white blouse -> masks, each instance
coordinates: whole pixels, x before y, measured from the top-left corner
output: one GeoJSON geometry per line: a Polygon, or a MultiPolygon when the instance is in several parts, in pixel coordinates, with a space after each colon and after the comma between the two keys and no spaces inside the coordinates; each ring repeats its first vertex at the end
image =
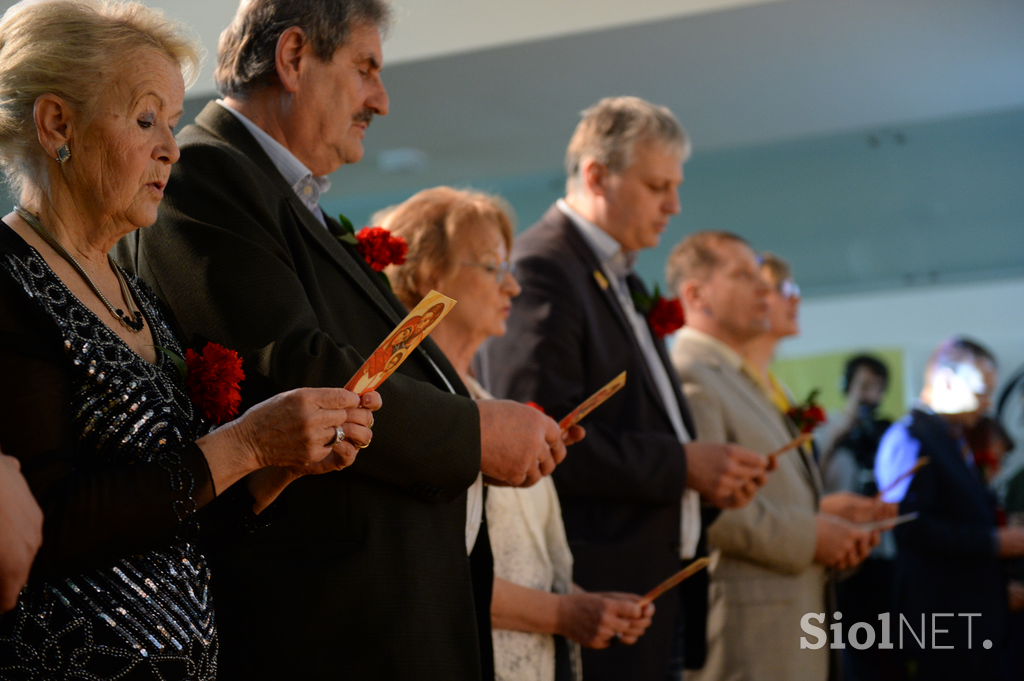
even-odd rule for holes
{"type": "MultiPolygon", "coordinates": [[[[493,555],[495,576],[525,587],[566,595],[572,591],[572,557],[566,536],[555,486],[549,476],[528,488],[517,488],[489,486],[486,498],[486,512],[493,555]]],[[[495,681],[555,681],[555,641],[552,635],[505,630],[493,630],[495,681]]],[[[465,383],[474,399],[491,399],[490,395],[474,380],[470,379],[465,383]]],[[[581,679],[579,644],[569,641],[575,678],[581,679]]]]}

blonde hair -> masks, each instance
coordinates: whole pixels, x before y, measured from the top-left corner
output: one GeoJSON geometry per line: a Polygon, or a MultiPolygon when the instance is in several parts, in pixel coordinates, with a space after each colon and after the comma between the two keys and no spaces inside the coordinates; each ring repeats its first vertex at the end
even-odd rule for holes
{"type": "Polygon", "coordinates": [[[663,145],[677,153],[683,160],[689,154],[690,144],[687,134],[676,118],[667,107],[655,105],[637,97],[622,96],[603,99],[581,113],[582,118],[575,130],[567,149],[565,163],[567,178],[566,192],[571,195],[579,187],[580,171],[585,160],[592,159],[602,164],[612,173],[617,173],[629,166],[637,143],[654,143],[663,145]]]}
{"type": "Polygon", "coordinates": [[[458,242],[466,236],[468,229],[479,229],[482,224],[497,226],[507,249],[511,250],[514,232],[512,208],[500,197],[483,193],[442,186],[419,192],[401,204],[384,209],[374,216],[373,222],[387,228],[393,235],[403,237],[409,246],[404,265],[391,265],[385,271],[391,282],[396,296],[408,307],[412,308],[421,300],[420,283],[433,277],[442,282],[454,275],[460,265],[456,259],[458,242]]]}
{"type": "Polygon", "coordinates": [[[0,167],[12,188],[19,194],[27,179],[37,180],[44,155],[39,145],[33,112],[37,97],[47,93],[60,97],[75,111],[87,117],[113,79],[125,68],[126,56],[134,52],[150,50],[162,53],[180,66],[186,84],[190,85],[197,76],[201,61],[201,49],[196,41],[184,33],[180,25],[166,18],[160,11],[135,3],[106,2],[101,0],[26,0],[10,7],[0,20],[0,167]]]}
{"type": "Polygon", "coordinates": [[[778,286],[781,282],[792,278],[792,269],[787,260],[777,255],[767,251],[758,252],[758,257],[762,271],[766,271],[770,277],[773,286],[778,286]]]}

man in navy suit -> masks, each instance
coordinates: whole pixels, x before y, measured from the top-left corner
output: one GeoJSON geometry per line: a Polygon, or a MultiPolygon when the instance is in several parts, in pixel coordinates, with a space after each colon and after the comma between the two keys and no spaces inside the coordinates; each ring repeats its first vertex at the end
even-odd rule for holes
{"type": "MultiPolygon", "coordinates": [[[[634,97],[607,98],[584,112],[566,153],[567,194],[516,241],[512,256],[523,293],[514,300],[506,335],[486,344],[479,365],[481,379],[495,396],[539,403],[550,414],[560,418],[622,371],[628,372],[625,387],[587,417],[587,437],[564,462],[564,474],[554,474],[574,561],[575,581],[587,590],[645,593],[701,552],[701,498],[718,507],[744,506],[765,480],[766,457],[733,445],[696,443],[692,421],[664,346],[633,301],[649,294],[631,268],[639,251],[656,246],[672,215],[679,212],[678,188],[690,146],[684,131],[670,111],[634,97]]],[[[670,667],[680,597],[674,593],[659,600],[651,628],[634,646],[583,652],[585,678],[665,681],[670,667]]],[[[695,588],[695,622],[703,622],[707,586],[695,588]]],[[[683,586],[700,585],[703,574],[683,586]]]]}
{"type": "Polygon", "coordinates": [[[896,608],[892,621],[894,638],[904,616],[916,635],[904,631],[908,656],[916,661],[918,678],[932,680],[994,677],[995,654],[1003,641],[1007,611],[1007,585],[1000,559],[1024,555],[1024,527],[996,528],[995,500],[982,479],[964,439],[963,430],[977,422],[988,409],[996,380],[996,365],[992,353],[974,341],[952,337],[937,348],[927,364],[923,391],[915,408],[885,433],[876,458],[875,473],[880,490],[886,488],[925,455],[930,462],[884,495],[886,501],[900,504],[900,514],[918,512],[918,518],[897,528],[896,608]],[[920,640],[922,627],[926,635],[920,640]]]}

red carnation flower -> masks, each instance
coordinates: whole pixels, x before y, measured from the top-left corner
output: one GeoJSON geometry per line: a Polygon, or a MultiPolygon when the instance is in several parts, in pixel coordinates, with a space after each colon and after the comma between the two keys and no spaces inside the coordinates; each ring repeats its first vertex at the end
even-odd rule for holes
{"type": "Polygon", "coordinates": [[[357,243],[356,247],[374,271],[380,272],[389,265],[393,264],[400,265],[404,263],[408,247],[404,238],[392,236],[389,231],[381,227],[365,227],[356,234],[357,243]]]}
{"type": "Polygon", "coordinates": [[[810,394],[805,403],[791,408],[787,413],[797,427],[804,433],[808,433],[814,430],[822,423],[828,420],[825,412],[816,402],[817,395],[819,394],[819,390],[815,389],[810,394]]]}
{"type": "Polygon", "coordinates": [[[244,378],[242,367],[242,359],[233,351],[211,342],[204,347],[201,354],[196,353],[191,349],[187,350],[184,358],[187,371],[185,382],[188,394],[207,419],[219,424],[231,420],[237,415],[241,400],[239,385],[244,378]]]}
{"type": "Polygon", "coordinates": [[[986,476],[998,472],[1000,468],[1000,461],[991,448],[984,448],[972,453],[976,467],[986,476]]]}
{"type": "Polygon", "coordinates": [[[659,339],[674,332],[683,326],[685,322],[684,312],[679,299],[668,299],[658,296],[654,301],[651,309],[648,313],[648,319],[654,334],[659,339]]]}
{"type": "Polygon", "coordinates": [[[681,328],[685,322],[684,311],[678,298],[672,299],[667,299],[662,295],[659,286],[655,283],[652,295],[648,295],[642,291],[633,291],[632,296],[636,310],[645,316],[655,337],[659,340],[681,328]]]}

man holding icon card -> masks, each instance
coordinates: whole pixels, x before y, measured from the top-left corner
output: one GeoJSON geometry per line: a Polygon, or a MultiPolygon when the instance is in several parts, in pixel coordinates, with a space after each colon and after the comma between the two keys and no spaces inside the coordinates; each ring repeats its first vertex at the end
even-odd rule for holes
{"type": "MultiPolygon", "coordinates": [[[[250,403],[299,386],[344,386],[408,313],[318,201],[332,171],[362,158],[364,136],[374,115],[387,115],[390,104],[381,79],[381,33],[391,20],[388,4],[374,0],[253,0],[242,3],[234,20],[221,36],[215,78],[221,96],[178,134],[181,157],[173,169],[157,224],[121,246],[121,261],[147,280],[173,310],[187,343],[202,335],[240,353],[246,361],[243,399],[250,403]]],[[[428,337],[414,350],[393,346],[366,381],[403,363],[377,390],[386,404],[376,415],[373,441],[347,471],[303,478],[287,488],[268,510],[271,519],[233,541],[210,548],[220,641],[219,673],[225,678],[478,680],[489,643],[477,637],[480,597],[472,593],[466,542],[467,490],[481,473],[510,485],[529,484],[550,472],[566,452],[555,420],[527,406],[506,401],[474,402],[448,360],[428,337]]],[[[409,335],[411,340],[438,315],[427,309],[409,335]]],[[[245,495],[241,484],[224,494],[245,495]]],[[[478,548],[491,558],[485,541],[478,548]]]]}
{"type": "MultiPolygon", "coordinates": [[[[765,480],[766,458],[742,448],[691,442],[695,436],[689,412],[672,374],[664,346],[632,298],[646,292],[631,268],[639,251],[656,246],[670,218],[679,211],[678,188],[690,147],[684,131],[670,111],[634,97],[607,98],[585,112],[566,153],[567,194],[516,241],[512,256],[523,292],[513,300],[507,334],[484,345],[479,363],[479,376],[494,395],[540,404],[546,412],[560,419],[625,370],[626,383],[582,421],[588,433],[553,474],[574,559],[574,580],[587,590],[645,593],[675,573],[699,553],[702,498],[717,507],[744,505],[765,480]]],[[[670,669],[680,598],[674,591],[658,601],[652,625],[634,645],[583,652],[584,676],[589,679],[665,681],[670,669]]]]}

